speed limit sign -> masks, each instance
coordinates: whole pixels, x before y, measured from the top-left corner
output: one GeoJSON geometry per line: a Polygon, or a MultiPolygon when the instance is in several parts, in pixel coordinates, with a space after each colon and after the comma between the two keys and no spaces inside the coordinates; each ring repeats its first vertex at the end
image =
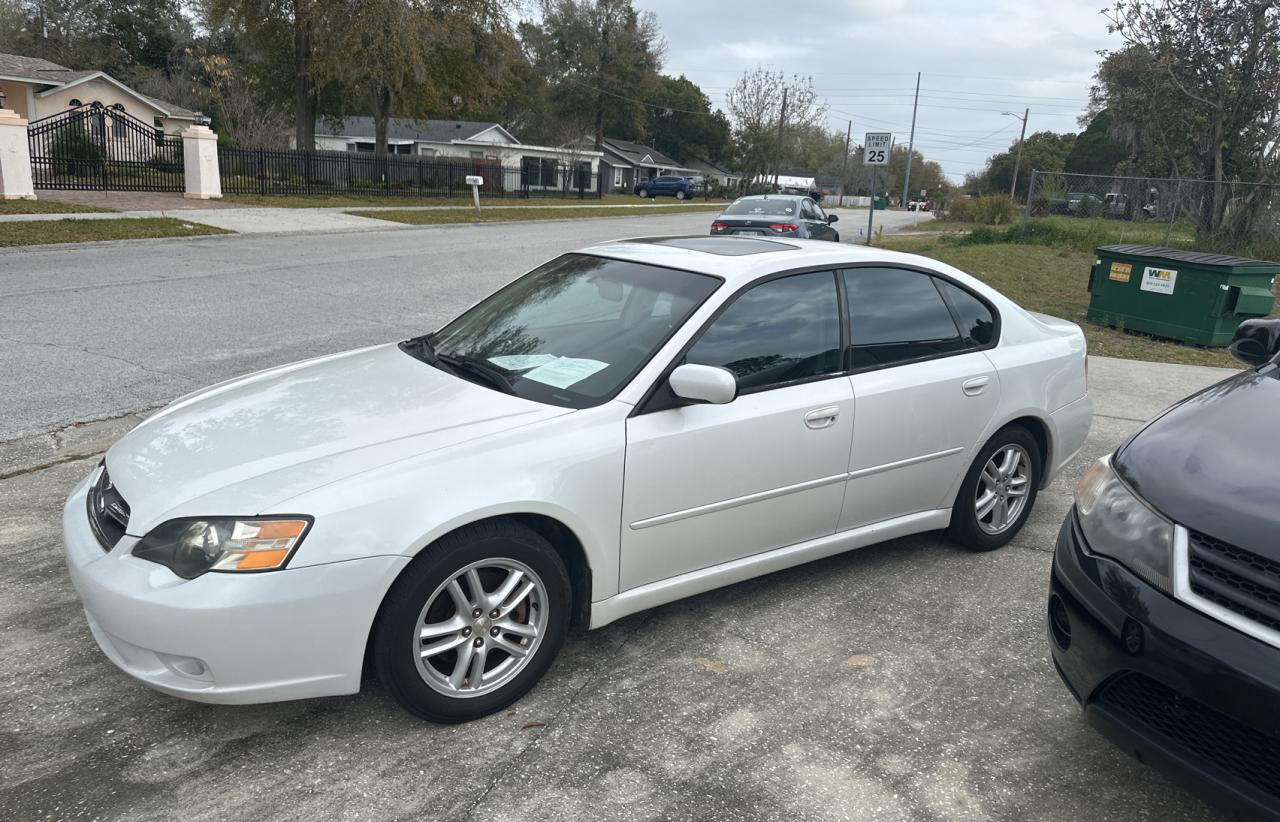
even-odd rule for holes
{"type": "Polygon", "coordinates": [[[893,140],[893,134],[888,132],[867,132],[865,136],[863,161],[864,165],[877,166],[888,166],[893,140]]]}

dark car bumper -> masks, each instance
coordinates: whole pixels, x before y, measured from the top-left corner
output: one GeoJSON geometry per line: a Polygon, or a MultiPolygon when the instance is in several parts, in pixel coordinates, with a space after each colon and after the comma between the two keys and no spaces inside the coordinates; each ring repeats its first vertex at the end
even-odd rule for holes
{"type": "Polygon", "coordinates": [[[1088,551],[1073,509],[1061,528],[1056,545],[1048,610],[1049,640],[1054,662],[1063,680],[1082,705],[1086,719],[1116,745],[1216,805],[1244,819],[1280,819],[1280,651],[1217,622],[1149,585],[1119,564],[1088,551]]]}

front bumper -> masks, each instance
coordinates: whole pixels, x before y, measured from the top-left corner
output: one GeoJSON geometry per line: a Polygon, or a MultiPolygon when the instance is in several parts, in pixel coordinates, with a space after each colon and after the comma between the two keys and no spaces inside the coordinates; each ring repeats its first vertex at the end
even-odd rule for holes
{"type": "Polygon", "coordinates": [[[1086,719],[1119,747],[1240,818],[1280,819],[1280,651],[1212,619],[1152,587],[1118,563],[1090,552],[1080,531],[1074,508],[1061,527],[1056,545],[1049,602],[1049,645],[1060,676],[1083,706],[1086,719]]]}
{"type": "Polygon", "coordinates": [[[63,511],[64,544],[70,577],[83,604],[90,629],[106,656],[127,674],[162,692],[202,702],[244,704],[353,693],[359,690],[366,641],[382,597],[409,558],[385,556],[257,574],[208,573],[193,580],[183,580],[164,567],[129,554],[137,538],[126,536],[107,553],[92,534],[86,513],[86,490],[96,471],[72,492],[63,511]]]}

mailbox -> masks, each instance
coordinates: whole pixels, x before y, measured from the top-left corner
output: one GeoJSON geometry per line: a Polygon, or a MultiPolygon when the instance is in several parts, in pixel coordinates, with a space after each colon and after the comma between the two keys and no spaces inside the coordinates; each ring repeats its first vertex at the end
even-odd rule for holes
{"type": "Polygon", "coordinates": [[[483,178],[478,175],[468,175],[465,180],[467,185],[478,186],[483,185],[483,178]]]}

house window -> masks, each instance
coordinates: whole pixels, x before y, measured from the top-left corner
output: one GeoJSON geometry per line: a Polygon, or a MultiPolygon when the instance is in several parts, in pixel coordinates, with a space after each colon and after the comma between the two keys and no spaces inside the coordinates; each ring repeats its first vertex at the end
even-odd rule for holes
{"type": "Polygon", "coordinates": [[[413,145],[411,144],[398,144],[390,146],[391,152],[396,154],[407,155],[412,153],[413,145]]]}
{"type": "Polygon", "coordinates": [[[474,150],[469,152],[471,160],[480,160],[484,159],[483,151],[476,151],[474,150]]]}
{"type": "Polygon", "coordinates": [[[552,158],[524,157],[521,159],[522,181],[526,187],[549,187],[553,188],[559,186],[559,164],[557,160],[552,158]]]}
{"type": "Polygon", "coordinates": [[[431,157],[435,155],[435,150],[431,148],[424,145],[418,145],[418,154],[422,156],[431,157]]]}
{"type": "Polygon", "coordinates": [[[374,143],[371,141],[354,141],[348,144],[348,151],[353,151],[359,153],[370,153],[374,152],[374,143]]]}
{"type": "Polygon", "coordinates": [[[613,168],[613,186],[616,188],[620,188],[624,186],[624,177],[622,168],[613,168]]]}

